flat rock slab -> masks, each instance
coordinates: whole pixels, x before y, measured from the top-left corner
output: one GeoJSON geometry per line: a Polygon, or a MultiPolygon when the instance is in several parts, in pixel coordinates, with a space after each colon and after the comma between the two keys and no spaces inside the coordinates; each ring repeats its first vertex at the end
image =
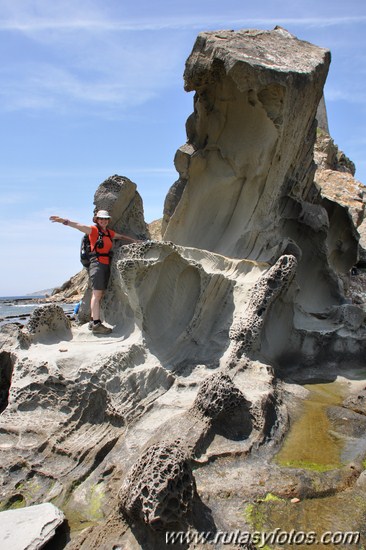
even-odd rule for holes
{"type": "Polygon", "coordinates": [[[56,507],[50,503],[43,503],[43,504],[0,512],[0,548],[8,548],[14,550],[36,550],[42,548],[46,542],[54,536],[56,528],[64,522],[64,514],[56,507]]]}

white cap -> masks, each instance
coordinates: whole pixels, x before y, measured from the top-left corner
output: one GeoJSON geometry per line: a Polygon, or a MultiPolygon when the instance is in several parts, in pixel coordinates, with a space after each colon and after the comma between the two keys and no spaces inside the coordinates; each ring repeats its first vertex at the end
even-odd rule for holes
{"type": "Polygon", "coordinates": [[[108,219],[106,218],[111,218],[111,217],[108,212],[109,211],[104,210],[100,210],[96,213],[96,217],[99,218],[103,218],[108,219]]]}

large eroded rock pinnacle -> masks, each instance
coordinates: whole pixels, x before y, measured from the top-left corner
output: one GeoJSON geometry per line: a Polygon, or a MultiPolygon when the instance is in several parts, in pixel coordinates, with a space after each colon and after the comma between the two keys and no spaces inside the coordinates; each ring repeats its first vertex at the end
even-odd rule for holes
{"type": "Polygon", "coordinates": [[[238,257],[248,257],[267,261],[278,255],[282,240],[279,226],[283,213],[282,199],[288,195],[298,200],[306,196],[313,179],[312,147],[314,140],[314,117],[321,97],[330,59],[329,52],[297,39],[281,28],[273,31],[223,31],[200,34],[186,65],[184,77],[186,91],[195,90],[194,112],[187,121],[188,143],[176,152],[176,166],[185,185],[182,195],[167,223],[164,238],[184,245],[195,246],[238,257]]]}
{"type": "MultiPolygon", "coordinates": [[[[283,254],[294,254],[299,262],[296,279],[300,289],[298,301],[308,311],[320,310],[342,301],[342,286],[327,257],[326,241],[329,224],[328,215],[319,198],[319,192],[314,183],[315,164],[313,158],[313,148],[316,137],[316,115],[330,61],[329,51],[300,40],[281,28],[270,31],[251,30],[206,32],[200,34],[187,61],[184,75],[186,91],[195,91],[193,113],[187,121],[187,143],[176,152],[175,164],[180,176],[167,195],[162,237],[181,245],[198,247],[229,256],[273,263],[283,254]]],[[[345,272],[352,266],[352,257],[341,268],[345,272]]]]}

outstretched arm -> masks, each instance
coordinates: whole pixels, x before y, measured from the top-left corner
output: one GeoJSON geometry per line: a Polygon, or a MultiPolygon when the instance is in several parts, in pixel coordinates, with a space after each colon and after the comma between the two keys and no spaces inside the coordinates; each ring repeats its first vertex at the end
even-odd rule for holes
{"type": "Polygon", "coordinates": [[[119,240],[120,239],[125,239],[129,241],[139,243],[137,242],[142,242],[141,240],[137,239],[135,239],[124,234],[115,233],[114,238],[115,239],[119,240]]]}
{"type": "Polygon", "coordinates": [[[50,216],[50,221],[54,223],[61,223],[65,225],[67,225],[89,235],[91,232],[91,227],[86,225],[80,224],[81,223],[71,221],[65,218],[62,218],[58,216],[50,216]]]}

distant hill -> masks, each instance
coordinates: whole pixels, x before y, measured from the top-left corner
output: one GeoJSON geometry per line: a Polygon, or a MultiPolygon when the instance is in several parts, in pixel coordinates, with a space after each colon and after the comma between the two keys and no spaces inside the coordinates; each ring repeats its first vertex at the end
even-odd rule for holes
{"type": "Polygon", "coordinates": [[[148,227],[150,235],[152,240],[161,240],[162,236],[161,234],[162,218],[160,218],[160,219],[152,221],[152,222],[148,224],[148,227]]]}
{"type": "Polygon", "coordinates": [[[51,296],[54,289],[55,288],[51,288],[49,289],[37,291],[30,293],[27,294],[27,296],[51,296]]]}

